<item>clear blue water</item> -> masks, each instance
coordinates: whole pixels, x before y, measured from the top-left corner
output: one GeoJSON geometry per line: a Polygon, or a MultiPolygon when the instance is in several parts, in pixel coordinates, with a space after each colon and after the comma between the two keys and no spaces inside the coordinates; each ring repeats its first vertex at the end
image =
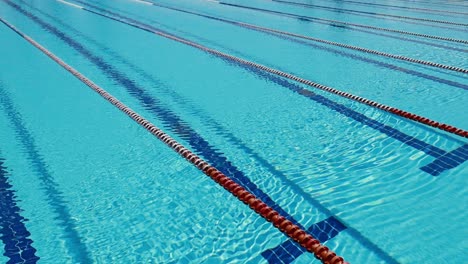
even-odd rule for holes
{"type": "MultiPolygon", "coordinates": [[[[0,16],[31,37],[172,136],[227,174],[251,183],[302,226],[309,228],[324,220],[344,225],[336,232],[315,229],[325,244],[351,263],[462,263],[468,253],[466,224],[468,143],[466,139],[438,131],[340,97],[317,91],[307,86],[258,73],[187,46],[53,0],[0,0],[0,16]],[[309,89],[322,96],[306,97],[293,91],[297,87],[309,89]]],[[[295,246],[287,246],[285,236],[239,201],[3,24],[0,29],[0,205],[4,213],[0,215],[1,262],[17,263],[8,229],[7,216],[15,215],[20,225],[41,263],[290,263],[319,263],[308,252],[291,259],[295,246]],[[269,254],[281,244],[289,250],[274,258],[269,254]]],[[[285,71],[307,79],[468,130],[467,106],[467,75],[316,43],[279,37],[197,16],[127,0],[71,1],[102,14],[107,10],[229,54],[285,71]]],[[[468,67],[468,45],[374,30],[357,31],[208,1],[164,0],[157,3],[208,15],[464,68],[468,67]]],[[[289,13],[466,40],[468,27],[329,11],[260,0],[226,1],[228,3],[289,13]]],[[[331,0],[308,1],[302,3],[411,17],[467,23],[467,15],[410,10],[331,0]]],[[[468,13],[468,4],[462,1],[382,1],[356,0],[361,2],[468,13]]]]}

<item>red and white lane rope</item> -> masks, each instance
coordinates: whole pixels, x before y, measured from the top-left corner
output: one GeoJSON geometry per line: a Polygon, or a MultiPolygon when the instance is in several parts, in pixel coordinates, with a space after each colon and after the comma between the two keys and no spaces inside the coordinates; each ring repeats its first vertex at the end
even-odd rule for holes
{"type": "Polygon", "coordinates": [[[298,226],[294,224],[276,211],[263,202],[251,193],[214,167],[176,141],[163,131],[124,104],[79,72],[31,38],[19,30],[7,21],[0,17],[0,21],[10,28],[69,72],[123,112],[152,134],[171,148],[228,191],[266,220],[273,223],[273,225],[283,233],[298,243],[308,251],[314,254],[316,258],[327,264],[345,264],[343,258],[339,256],[327,247],[323,245],[316,239],[298,226]]]}

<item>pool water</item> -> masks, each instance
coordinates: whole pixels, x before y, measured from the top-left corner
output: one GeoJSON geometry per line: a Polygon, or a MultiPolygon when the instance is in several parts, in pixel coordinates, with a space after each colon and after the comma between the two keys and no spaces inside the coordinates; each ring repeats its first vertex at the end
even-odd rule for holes
{"type": "MultiPolygon", "coordinates": [[[[137,112],[291,220],[301,226],[350,263],[462,263],[468,251],[466,221],[468,170],[468,143],[466,139],[312,87],[213,55],[196,48],[131,26],[135,24],[156,29],[222,52],[292,74],[305,79],[467,130],[468,79],[466,74],[293,37],[257,31],[224,21],[230,20],[460,68],[468,69],[468,3],[461,1],[345,0],[292,1],[242,0],[207,1],[201,0],[154,1],[114,0],[0,0],[0,17],[39,43],[137,112]],[[403,32],[423,34],[430,37],[409,35],[403,32]]],[[[2,23],[0,27],[0,212],[1,263],[320,263],[314,257],[168,147],[2,23]]]]}

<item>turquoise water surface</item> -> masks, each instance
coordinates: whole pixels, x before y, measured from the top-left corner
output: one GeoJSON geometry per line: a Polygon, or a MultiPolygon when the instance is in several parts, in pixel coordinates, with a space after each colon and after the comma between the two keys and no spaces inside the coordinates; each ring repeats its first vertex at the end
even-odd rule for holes
{"type": "MultiPolygon", "coordinates": [[[[466,69],[468,62],[468,3],[461,1],[293,0],[289,1],[243,0],[206,1],[200,0],[155,1],[111,0],[0,0],[0,17],[35,40],[83,74],[294,222],[300,225],[350,263],[462,263],[468,253],[466,223],[468,142],[466,138],[447,133],[309,86],[230,61],[129,25],[133,23],[157,29],[217,50],[325,85],[467,130],[468,79],[466,74],[281,35],[261,32],[225,22],[235,21],[466,69]],[[338,21],[459,40],[465,43],[340,24],[338,21]]],[[[249,208],[5,25],[0,24],[0,263],[319,263],[312,254],[306,252],[249,208]]]]}

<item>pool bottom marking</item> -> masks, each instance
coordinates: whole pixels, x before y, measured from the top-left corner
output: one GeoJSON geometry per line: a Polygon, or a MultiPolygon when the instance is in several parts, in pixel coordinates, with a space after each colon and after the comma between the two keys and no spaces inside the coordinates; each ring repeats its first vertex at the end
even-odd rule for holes
{"type": "Polygon", "coordinates": [[[9,183],[8,178],[9,174],[5,165],[5,160],[0,157],[0,239],[4,245],[4,251],[3,255],[10,259],[5,263],[9,264],[22,263],[35,263],[40,259],[36,254],[36,250],[33,246],[33,241],[30,237],[31,233],[26,229],[25,222],[29,220],[20,215],[22,209],[17,205],[15,192],[12,185],[9,183]]]}
{"type": "MultiPolygon", "coordinates": [[[[310,235],[305,232],[302,228],[280,214],[277,210],[281,208],[276,204],[271,207],[251,193],[246,189],[256,187],[253,183],[245,188],[225,175],[221,172],[178,143],[173,139],[158,128],[129,108],[67,64],[29,37],[21,32],[12,25],[0,18],[1,21],[22,37],[63,67],[122,111],[178,153],[235,196],[268,221],[273,223],[276,228],[300,244],[324,263],[337,264],[344,263],[343,259],[337,255],[310,235]]],[[[39,19],[33,15],[26,12],[19,7],[13,5],[16,9],[39,23],[39,19]]],[[[192,138],[196,140],[203,145],[210,145],[194,132],[192,132],[192,138]]],[[[126,85],[133,82],[128,79],[121,79],[127,82],[126,85]]],[[[62,33],[61,38],[65,38],[66,34],[62,33]]],[[[217,153],[211,152],[211,155],[217,156],[217,153]]],[[[259,192],[262,192],[259,188],[253,188],[259,192]]],[[[226,161],[226,158],[220,157],[221,160],[226,161]]],[[[101,66],[105,64],[101,59],[101,66]]],[[[49,25],[49,30],[54,29],[49,25]]],[[[60,32],[55,28],[56,33],[60,32]]],[[[42,22],[44,27],[46,22],[42,22]]],[[[87,54],[88,57],[93,54],[87,54]]]]}
{"type": "Polygon", "coordinates": [[[439,175],[446,170],[454,168],[460,165],[465,162],[468,158],[468,144],[464,144],[456,149],[442,155],[432,162],[420,168],[422,170],[434,176],[438,176],[439,175]]]}

